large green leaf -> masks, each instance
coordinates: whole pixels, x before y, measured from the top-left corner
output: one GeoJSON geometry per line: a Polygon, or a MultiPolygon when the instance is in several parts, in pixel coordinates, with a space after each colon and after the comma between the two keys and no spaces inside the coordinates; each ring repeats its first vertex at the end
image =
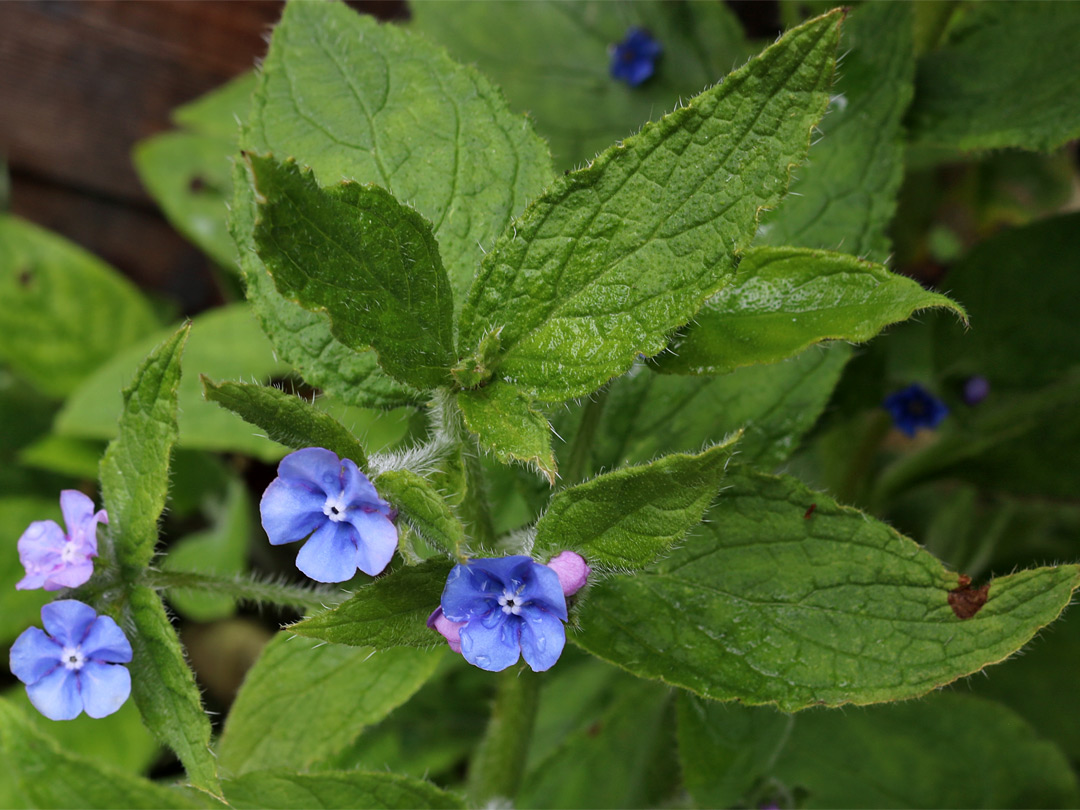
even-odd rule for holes
{"type": "Polygon", "coordinates": [[[666,552],[700,522],[704,513],[717,496],[726,466],[736,448],[736,441],[732,439],[696,455],[670,455],[640,466],[619,469],[557,493],[537,525],[533,555],[544,561],[564,549],[576,550],[591,564],[606,570],[634,571],[646,567],[666,552]]]}
{"type": "Polygon", "coordinates": [[[425,781],[397,774],[350,771],[291,773],[278,770],[250,772],[234,780],[227,781],[224,786],[230,806],[242,810],[347,810],[358,807],[392,810],[456,810],[465,806],[461,799],[425,781]]]}
{"type": "Polygon", "coordinates": [[[655,375],[644,369],[613,382],[605,408],[604,423],[593,445],[593,469],[607,469],[648,460],[660,454],[696,449],[705,441],[718,441],[736,430],[743,430],[738,446],[740,463],[771,469],[792,453],[805,433],[820,416],[852,351],[847,345],[837,344],[824,349],[815,348],[782,363],[746,367],[715,378],[655,375]]]}
{"type": "Polygon", "coordinates": [[[844,25],[840,46],[844,68],[838,72],[829,111],[819,125],[820,135],[809,150],[808,163],[799,169],[791,184],[791,192],[775,211],[764,214],[758,242],[774,246],[790,245],[842,251],[883,263],[890,255],[890,241],[886,231],[894,212],[903,169],[902,117],[913,95],[914,64],[911,9],[906,3],[864,3],[851,11],[844,25]]]}
{"type": "Polygon", "coordinates": [[[332,336],[357,352],[373,346],[383,369],[402,382],[421,389],[449,385],[453,359],[453,305],[451,289],[430,223],[413,209],[400,203],[383,187],[348,182],[321,190],[310,171],[303,172],[294,164],[248,154],[259,208],[254,235],[257,251],[282,296],[310,310],[328,312],[332,336]]]}
{"type": "Polygon", "coordinates": [[[456,399],[467,427],[478,436],[481,446],[504,464],[519,462],[535,469],[546,476],[551,484],[555,482],[556,464],[551,444],[551,428],[546,418],[525,395],[513,386],[498,383],[480,388],[461,392],[456,399]]]}
{"type": "Polygon", "coordinates": [[[221,767],[234,775],[262,769],[304,769],[346,747],[368,726],[378,722],[407,699],[431,676],[443,652],[402,649],[381,651],[336,645],[318,645],[284,631],[271,641],[247,676],[228,717],[217,751],[221,767]]]}
{"type": "Polygon", "coordinates": [[[0,751],[8,777],[0,770],[0,794],[6,806],[19,806],[39,808],[129,808],[136,810],[155,808],[196,808],[205,806],[180,792],[101,764],[92,759],[69,753],[61,748],[53,738],[38,730],[15,706],[0,698],[0,751]]]}
{"type": "Polygon", "coordinates": [[[64,239],[16,217],[0,214],[0,360],[44,393],[58,398],[69,394],[102,363],[158,328],[158,322],[149,304],[134,285],[105,263],[64,239]]]}
{"type": "Polygon", "coordinates": [[[117,437],[110,443],[101,462],[100,473],[104,505],[109,517],[109,529],[116,557],[126,578],[133,579],[150,563],[158,538],[158,522],[165,506],[169,475],[169,459],[178,436],[177,419],[177,391],[181,377],[181,360],[190,327],[184,326],[153,351],[139,367],[132,382],[123,390],[123,405],[117,437]]]}
{"type": "Polygon", "coordinates": [[[710,299],[695,318],[694,323],[672,341],[670,352],[657,359],[658,368],[665,373],[692,374],[722,374],[742,366],[775,362],[791,357],[818,342],[835,339],[863,343],[890,324],[908,319],[918,310],[935,307],[948,308],[964,318],[964,310],[946,296],[928,291],[912,279],[889,272],[885,267],[842,254],[799,248],[753,248],[744,255],[732,284],[710,299]]]}
{"type": "Polygon", "coordinates": [[[1079,583],[1076,565],[1034,569],[991,580],[985,604],[971,617],[961,619],[950,606],[950,593],[961,585],[935,558],[885,525],[791,479],[729,470],[724,492],[697,536],[641,575],[612,577],[593,586],[579,616],[583,632],[573,638],[589,651],[643,677],[656,678],[710,698],[775,704],[788,711],[815,705],[863,704],[914,697],[1008,657],[1060,614],[1079,583]]]}
{"type": "Polygon", "coordinates": [[[210,749],[211,729],[209,719],[203,708],[199,690],[176,633],[156,592],[146,587],[135,587],[129,592],[122,616],[117,617],[121,625],[135,631],[127,633],[133,649],[133,659],[130,665],[133,697],[147,726],[155,737],[175,751],[183,766],[192,785],[220,796],[216,759],[210,749]]]}
{"type": "Polygon", "coordinates": [[[942,48],[919,59],[915,98],[909,117],[915,144],[968,150],[1016,147],[1048,151],[1080,135],[1080,111],[1074,101],[1080,94],[1080,75],[1067,67],[1075,62],[1075,46],[1080,34],[1080,7],[1073,3],[1041,2],[998,2],[974,5],[953,30],[942,48]]]}
{"type": "Polygon", "coordinates": [[[733,12],[722,3],[676,3],[649,1],[620,3],[573,0],[556,4],[507,2],[439,2],[411,2],[412,25],[442,44],[460,61],[477,65],[504,90],[512,106],[528,111],[549,143],[560,168],[573,168],[589,160],[615,140],[636,130],[660,110],[666,110],[717,81],[753,53],[733,12]],[[634,27],[646,29],[665,49],[652,78],[636,88],[610,77],[610,48],[634,27]],[[497,38],[488,34],[493,30],[501,32],[497,38]]]}
{"type": "Polygon", "coordinates": [[[490,249],[462,310],[460,344],[464,355],[478,351],[486,334],[499,332],[499,358],[492,371],[541,400],[560,401],[590,393],[631,366],[638,354],[654,355],[663,349],[671,332],[691,319],[705,300],[731,279],[736,258],[755,236],[759,209],[776,204],[786,187],[790,170],[804,158],[811,129],[826,108],[842,14],[836,11],[794,30],[723,82],[599,156],[588,168],[559,178],[490,249]]]}

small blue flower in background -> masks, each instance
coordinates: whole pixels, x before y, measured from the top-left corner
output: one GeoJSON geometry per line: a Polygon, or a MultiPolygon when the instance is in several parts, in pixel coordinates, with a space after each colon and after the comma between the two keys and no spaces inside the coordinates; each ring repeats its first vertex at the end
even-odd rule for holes
{"type": "Polygon", "coordinates": [[[457,645],[448,637],[469,663],[488,671],[501,671],[515,664],[521,656],[534,671],[544,671],[556,663],[565,645],[565,622],[568,616],[563,589],[556,571],[523,555],[491,559],[477,559],[455,566],[450,573],[442,596],[440,608],[429,621],[434,627],[440,619],[456,624],[457,645]]]}
{"type": "Polygon", "coordinates": [[[633,87],[639,86],[653,75],[655,68],[655,62],[662,52],[662,47],[648,32],[640,28],[631,28],[623,40],[611,48],[610,70],[612,78],[626,82],[633,87]]]}
{"type": "Polygon", "coordinates": [[[20,635],[10,650],[10,667],[13,674],[25,684],[30,701],[43,715],[52,720],[71,720],[84,711],[92,718],[101,718],[116,712],[129,696],[131,687],[130,674],[124,664],[132,661],[132,648],[119,626],[109,617],[97,615],[93,608],[77,600],[59,600],[43,606],[41,616],[46,632],[36,627],[29,628],[20,635]]]}
{"type": "Polygon", "coordinates": [[[26,571],[26,576],[16,584],[16,588],[24,590],[41,588],[50,591],[76,587],[88,581],[93,573],[92,558],[97,556],[97,523],[109,523],[105,510],[94,512],[94,501],[78,490],[63,490],[60,495],[60,506],[68,530],[66,534],[54,520],[34,521],[20,537],[17,544],[20,560],[26,571]]]}
{"type": "Polygon", "coordinates": [[[937,427],[948,414],[948,409],[945,404],[918,384],[913,384],[888,396],[883,402],[883,406],[890,414],[896,427],[909,437],[913,437],[920,427],[932,429],[937,427]]]}
{"type": "Polygon", "coordinates": [[[990,393],[990,383],[986,377],[979,375],[975,375],[966,380],[963,388],[962,395],[964,402],[970,406],[975,406],[982,402],[990,393]]]}
{"type": "Polygon", "coordinates": [[[306,448],[287,455],[279,464],[278,477],[267,487],[260,504],[262,524],[272,545],[279,545],[309,538],[299,552],[296,561],[298,569],[313,580],[329,583],[350,580],[358,570],[373,576],[383,571],[397,549],[398,535],[389,504],[381,499],[369,480],[350,459],[341,459],[331,451],[321,448],[306,448]]]}

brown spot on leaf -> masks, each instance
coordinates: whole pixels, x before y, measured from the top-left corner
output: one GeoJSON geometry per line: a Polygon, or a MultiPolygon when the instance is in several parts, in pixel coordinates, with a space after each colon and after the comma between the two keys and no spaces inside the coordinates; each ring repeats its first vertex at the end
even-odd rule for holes
{"type": "Polygon", "coordinates": [[[601,731],[603,727],[603,723],[600,721],[596,721],[587,728],[586,732],[587,736],[592,737],[598,736],[601,731]]]}
{"type": "Polygon", "coordinates": [[[817,503],[812,503],[807,509],[804,514],[804,519],[809,519],[813,514],[817,507],[817,503]]]}
{"type": "Polygon", "coordinates": [[[189,180],[189,190],[193,193],[199,193],[206,189],[208,184],[202,176],[196,175],[189,180]]]}
{"type": "Polygon", "coordinates": [[[988,599],[990,583],[985,584],[978,588],[970,588],[971,578],[966,575],[959,575],[958,587],[948,592],[948,602],[954,613],[960,619],[969,619],[976,615],[988,599]]]}

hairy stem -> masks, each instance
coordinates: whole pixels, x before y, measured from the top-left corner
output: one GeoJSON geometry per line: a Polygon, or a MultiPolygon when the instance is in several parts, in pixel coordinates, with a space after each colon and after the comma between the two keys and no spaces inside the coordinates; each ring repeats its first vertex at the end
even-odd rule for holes
{"type": "Polygon", "coordinates": [[[588,400],[583,408],[580,421],[570,446],[568,460],[562,474],[562,486],[571,486],[580,482],[589,474],[593,439],[601,420],[602,413],[608,396],[608,389],[604,389],[588,400]]]}
{"type": "Polygon", "coordinates": [[[343,590],[273,582],[240,576],[227,577],[191,572],[147,570],[141,576],[141,584],[157,589],[191,589],[226,595],[246,601],[298,608],[302,610],[318,609],[341,601],[348,596],[343,590]]]}
{"type": "Polygon", "coordinates": [[[483,806],[500,797],[513,802],[521,783],[538,704],[539,677],[527,669],[510,668],[499,674],[495,701],[485,734],[471,761],[466,791],[471,804],[475,806],[483,806]]]}

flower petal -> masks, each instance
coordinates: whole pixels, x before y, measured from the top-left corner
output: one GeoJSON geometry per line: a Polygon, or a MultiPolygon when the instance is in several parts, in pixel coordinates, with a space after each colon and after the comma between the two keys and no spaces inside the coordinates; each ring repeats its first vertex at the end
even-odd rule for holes
{"type": "Polygon", "coordinates": [[[449,573],[440,602],[441,607],[449,620],[457,622],[465,621],[488,614],[498,607],[497,600],[504,590],[501,582],[471,564],[467,565],[458,564],[449,573]]]}
{"type": "Polygon", "coordinates": [[[557,662],[565,645],[565,629],[561,620],[551,613],[538,607],[527,606],[522,611],[521,617],[520,644],[522,655],[530,667],[537,672],[547,670],[557,662]]]}
{"type": "Polygon", "coordinates": [[[101,718],[112,714],[120,708],[130,695],[131,687],[130,673],[127,668],[118,664],[109,664],[96,661],[88,661],[79,672],[79,678],[83,705],[88,716],[92,718],[101,718]]]}
{"type": "Polygon", "coordinates": [[[461,653],[460,630],[465,624],[464,622],[453,622],[446,618],[440,606],[430,615],[427,621],[427,626],[439,632],[447,641],[451,649],[456,653],[461,653]]]}
{"type": "Polygon", "coordinates": [[[113,619],[107,616],[98,616],[91,626],[89,632],[82,644],[82,652],[86,658],[101,662],[114,663],[126,663],[132,660],[133,653],[131,645],[122,630],[113,619]]]}
{"type": "Polygon", "coordinates": [[[296,561],[297,568],[311,579],[326,583],[342,582],[351,579],[357,572],[357,536],[355,528],[347,522],[336,523],[328,521],[317,530],[299,551],[296,561]]]}
{"type": "Polygon", "coordinates": [[[78,679],[73,671],[61,666],[34,683],[26,686],[28,696],[32,704],[46,717],[52,720],[71,720],[78,716],[84,707],[79,691],[78,679]]]}
{"type": "Polygon", "coordinates": [[[380,498],[375,488],[365,474],[349,459],[343,459],[341,463],[342,473],[342,488],[345,503],[351,510],[360,506],[367,506],[387,515],[391,511],[388,503],[380,498]]]}
{"type": "Polygon", "coordinates": [[[356,559],[357,568],[365,573],[374,576],[382,572],[389,563],[398,546],[398,532],[396,527],[383,513],[349,509],[347,520],[359,534],[359,540],[356,559]]]}
{"type": "Polygon", "coordinates": [[[22,534],[17,543],[17,547],[20,560],[27,572],[26,581],[33,580],[39,584],[27,584],[19,583],[18,588],[25,589],[40,587],[40,583],[49,572],[62,563],[61,555],[67,541],[62,529],[54,520],[34,521],[22,534]]]}
{"type": "Polygon", "coordinates": [[[19,636],[11,647],[9,659],[11,672],[26,685],[35,683],[61,664],[62,647],[38,627],[30,627],[19,636]]]}
{"type": "Polygon", "coordinates": [[[83,493],[77,490],[68,489],[61,492],[60,497],[60,507],[70,536],[76,528],[83,526],[93,520],[94,504],[92,500],[83,493]]]}
{"type": "Polygon", "coordinates": [[[321,488],[323,495],[337,495],[342,490],[342,463],[338,456],[325,448],[312,447],[302,449],[285,456],[279,464],[278,477],[296,482],[304,482],[321,488]]]}
{"type": "Polygon", "coordinates": [[[460,629],[460,641],[461,653],[469,663],[487,671],[501,671],[516,663],[520,656],[520,633],[521,621],[515,618],[511,619],[500,611],[496,611],[487,621],[483,619],[474,619],[460,629]]]}
{"type": "Polygon", "coordinates": [[[41,616],[45,629],[56,642],[64,646],[79,646],[86,637],[92,624],[97,617],[96,611],[88,605],[76,600],[58,600],[43,606],[41,616]]]}
{"type": "Polygon", "coordinates": [[[261,523],[272,545],[278,545],[303,539],[328,520],[322,509],[327,496],[320,490],[316,492],[311,486],[298,481],[276,478],[265,490],[260,503],[261,523]]]}
{"type": "Polygon", "coordinates": [[[47,575],[44,580],[43,586],[46,591],[53,591],[77,587],[87,582],[93,574],[94,567],[89,557],[85,557],[80,561],[69,563],[47,575]]]}

